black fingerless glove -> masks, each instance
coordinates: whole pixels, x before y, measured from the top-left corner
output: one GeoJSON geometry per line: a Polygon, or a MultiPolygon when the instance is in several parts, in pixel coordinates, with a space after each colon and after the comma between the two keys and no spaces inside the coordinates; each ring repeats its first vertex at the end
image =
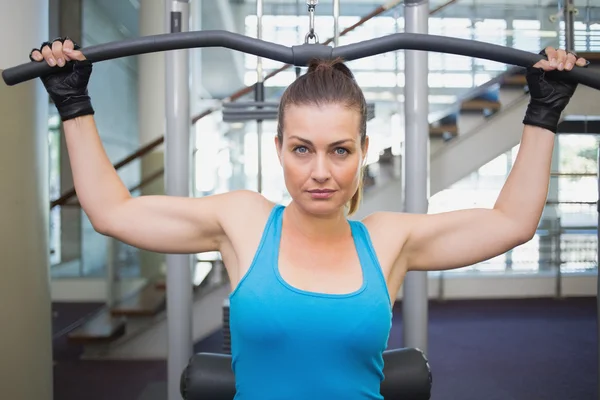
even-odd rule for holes
{"type": "MultiPolygon", "coordinates": [[[[58,111],[62,121],[69,120],[80,116],[89,115],[95,115],[88,92],[87,87],[92,71],[92,63],[88,60],[83,61],[70,61],[63,67],[54,67],[54,72],[41,78],[44,85],[58,111]]],[[[57,38],[52,42],[44,42],[39,50],[46,46],[51,46],[54,41],[59,41],[63,42],[68,38],[57,38]]],[[[75,50],[80,48],[76,43],[75,50]]]]}
{"type": "MultiPolygon", "coordinates": [[[[527,125],[532,125],[547,129],[556,134],[559,121],[561,114],[569,102],[577,87],[577,83],[568,79],[561,78],[559,71],[551,71],[547,72],[540,68],[529,67],[527,70],[526,79],[528,84],[530,96],[530,102],[527,109],[523,123],[527,125]]],[[[545,50],[539,54],[546,56],[545,50]]]]}

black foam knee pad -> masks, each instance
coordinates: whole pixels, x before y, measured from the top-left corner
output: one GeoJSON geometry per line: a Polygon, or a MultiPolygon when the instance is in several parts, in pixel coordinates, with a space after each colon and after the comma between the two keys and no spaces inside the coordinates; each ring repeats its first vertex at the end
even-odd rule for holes
{"type": "MultiPolygon", "coordinates": [[[[411,348],[388,350],[383,354],[384,362],[384,372],[385,378],[381,385],[381,392],[385,400],[429,400],[432,386],[432,376],[428,361],[420,350],[411,348]]],[[[235,395],[235,378],[231,366],[231,356],[222,354],[200,353],[193,356],[181,377],[180,388],[183,399],[188,400],[232,400],[235,395]]]]}

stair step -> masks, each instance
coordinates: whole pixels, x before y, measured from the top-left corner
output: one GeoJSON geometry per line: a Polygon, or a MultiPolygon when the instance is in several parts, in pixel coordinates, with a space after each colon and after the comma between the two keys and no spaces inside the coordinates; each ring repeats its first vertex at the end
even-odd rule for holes
{"type": "Polygon", "coordinates": [[[501,103],[497,101],[493,101],[480,99],[473,99],[462,102],[461,107],[461,112],[470,111],[482,111],[487,110],[496,111],[501,108],[501,103]]]}
{"type": "Polygon", "coordinates": [[[582,57],[590,61],[594,61],[595,62],[600,61],[600,52],[577,52],[578,56],[581,57],[582,57]]]}
{"type": "Polygon", "coordinates": [[[517,86],[522,87],[527,85],[526,76],[523,74],[515,74],[507,76],[503,79],[502,86],[517,86]]]}
{"type": "Polygon", "coordinates": [[[163,289],[157,288],[157,284],[148,284],[148,285],[135,294],[115,306],[111,311],[113,316],[154,316],[163,310],[166,303],[166,295],[163,289]]]}
{"type": "Polygon", "coordinates": [[[438,126],[430,126],[429,130],[430,136],[438,137],[447,134],[454,136],[458,135],[458,126],[456,125],[442,125],[438,126]]]}
{"type": "Polygon", "coordinates": [[[113,317],[108,309],[101,312],[68,334],[68,339],[70,342],[85,343],[91,343],[110,342],[122,336],[126,333],[126,322],[125,318],[113,317]]]}

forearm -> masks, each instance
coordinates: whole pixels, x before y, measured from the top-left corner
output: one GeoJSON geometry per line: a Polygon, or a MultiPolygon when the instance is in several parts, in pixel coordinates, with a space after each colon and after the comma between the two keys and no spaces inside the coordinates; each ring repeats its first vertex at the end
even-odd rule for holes
{"type": "Polygon", "coordinates": [[[494,207],[516,223],[520,230],[522,229],[525,235],[533,235],[537,227],[547,199],[555,134],[545,129],[533,126],[525,125],[519,151],[512,169],[494,207]]]}
{"type": "Polygon", "coordinates": [[[109,159],[102,145],[93,116],[85,116],[66,121],[63,125],[73,177],[75,187],[80,204],[95,227],[106,225],[107,210],[113,209],[131,197],[129,192],[121,180],[109,159]]]}

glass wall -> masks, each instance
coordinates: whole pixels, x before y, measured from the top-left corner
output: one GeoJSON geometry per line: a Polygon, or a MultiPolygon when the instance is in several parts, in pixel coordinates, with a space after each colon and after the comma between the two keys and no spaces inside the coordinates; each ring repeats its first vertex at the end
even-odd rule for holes
{"type": "MultiPolygon", "coordinates": [[[[57,199],[61,194],[61,170],[60,166],[61,160],[61,139],[60,120],[54,108],[50,106],[49,111],[50,116],[48,124],[49,166],[49,199],[57,199]]],[[[61,261],[61,207],[59,206],[51,209],[49,213],[49,237],[50,259],[50,265],[55,265],[61,261]]]]}
{"type": "MultiPolygon", "coordinates": [[[[591,232],[597,228],[595,208],[591,204],[597,197],[595,175],[596,169],[592,154],[595,144],[582,136],[560,136],[561,167],[555,172],[580,175],[558,176],[553,178],[559,188],[557,203],[550,205],[561,227],[558,247],[563,253],[542,254],[547,246],[555,246],[549,229],[540,229],[534,240],[505,255],[468,269],[493,270],[534,270],[543,269],[546,257],[557,260],[565,270],[587,268],[597,245],[591,232]],[[566,248],[579,248],[576,252],[570,252],[566,248]]],[[[196,124],[196,143],[194,177],[196,195],[201,196],[238,189],[256,189],[258,172],[258,143],[256,123],[224,124],[220,113],[215,113],[196,124]]],[[[350,66],[369,101],[376,104],[376,118],[367,125],[371,141],[369,161],[374,163],[383,149],[391,147],[397,149],[402,143],[401,125],[402,89],[404,85],[404,52],[398,51],[349,62],[350,66]]],[[[431,34],[476,40],[536,52],[547,44],[562,45],[563,23],[553,24],[546,22],[547,18],[513,18],[500,14],[491,17],[449,16],[441,15],[429,18],[429,30],[431,34]]],[[[430,108],[432,112],[452,105],[458,96],[504,72],[508,66],[500,63],[449,54],[429,53],[428,58],[429,66],[430,108]]],[[[517,151],[517,147],[431,199],[431,213],[450,209],[492,205],[499,191],[517,151]]],[[[271,200],[285,204],[290,200],[284,183],[273,140],[276,130],[275,121],[268,121],[263,124],[263,134],[261,139],[263,192],[271,200]]],[[[263,36],[270,41],[290,46],[302,43],[308,26],[307,15],[264,15],[263,20],[263,36]]],[[[402,16],[390,12],[368,22],[340,39],[342,45],[404,31],[402,16]]],[[[60,188],[60,137],[57,118],[52,115],[49,126],[50,166],[50,198],[55,200],[66,188],[60,188]]],[[[600,23],[588,20],[583,13],[577,17],[575,46],[577,51],[600,51],[600,23]]],[[[61,207],[56,207],[50,213],[50,236],[52,265],[61,265],[61,207]]],[[[295,72],[290,69],[265,82],[275,97],[295,79],[295,72]]],[[[322,41],[333,35],[333,17],[324,15],[316,15],[316,29],[322,41]]],[[[245,55],[245,83],[251,86],[256,80],[256,56],[245,55]]],[[[256,16],[250,15],[245,18],[245,35],[256,36],[256,16]]],[[[134,258],[132,248],[124,245],[118,258],[125,264],[134,258]]],[[[355,23],[361,16],[344,15],[340,17],[341,30],[355,23]]],[[[283,64],[264,59],[265,74],[279,68],[283,64]]],[[[97,248],[99,253],[105,253],[103,244],[97,248]]],[[[72,275],[82,274],[80,265],[72,275]]],[[[94,238],[104,239],[98,234],[93,233],[94,238]]]]}
{"type": "MultiPolygon", "coordinates": [[[[507,253],[482,263],[451,271],[459,273],[469,271],[496,272],[511,270],[517,272],[532,272],[553,270],[560,266],[562,272],[573,272],[597,269],[597,240],[598,218],[596,203],[598,195],[597,156],[599,140],[594,136],[588,135],[559,135],[557,139],[556,165],[553,169],[547,204],[535,238],[507,253]]],[[[437,213],[460,209],[481,207],[486,208],[493,207],[517,155],[519,148],[518,144],[510,151],[491,161],[449,188],[432,196],[429,205],[429,213],[437,213]]]]}
{"type": "MultiPolygon", "coordinates": [[[[546,44],[558,42],[556,28],[543,31],[539,20],[508,20],[504,18],[492,19],[430,17],[429,22],[429,34],[475,40],[537,52],[546,44]]],[[[438,104],[450,104],[456,101],[457,95],[463,91],[482,84],[507,69],[507,65],[501,63],[456,55],[430,52],[428,57],[429,69],[430,104],[434,106],[438,104]],[[437,89],[451,89],[448,93],[437,89]]],[[[359,83],[364,89],[366,97],[371,100],[402,100],[402,96],[397,96],[389,89],[404,86],[404,51],[397,51],[348,62],[359,83]]],[[[263,36],[274,42],[289,46],[296,45],[303,42],[308,20],[306,16],[283,15],[265,15],[263,19],[263,36]]],[[[340,37],[340,46],[404,31],[404,19],[388,15],[374,18],[344,36],[340,37]]],[[[333,18],[329,16],[316,16],[315,25],[322,41],[332,35],[333,18]]],[[[287,70],[264,82],[269,87],[285,87],[295,79],[294,70],[287,70]]],[[[256,56],[245,55],[246,72],[245,83],[251,86],[256,80],[256,56]]],[[[257,20],[255,15],[246,16],[246,35],[256,37],[257,20]]],[[[359,21],[359,16],[341,16],[339,22],[342,29],[359,21]]],[[[267,73],[282,66],[280,63],[264,59],[263,65],[267,73]]]]}

